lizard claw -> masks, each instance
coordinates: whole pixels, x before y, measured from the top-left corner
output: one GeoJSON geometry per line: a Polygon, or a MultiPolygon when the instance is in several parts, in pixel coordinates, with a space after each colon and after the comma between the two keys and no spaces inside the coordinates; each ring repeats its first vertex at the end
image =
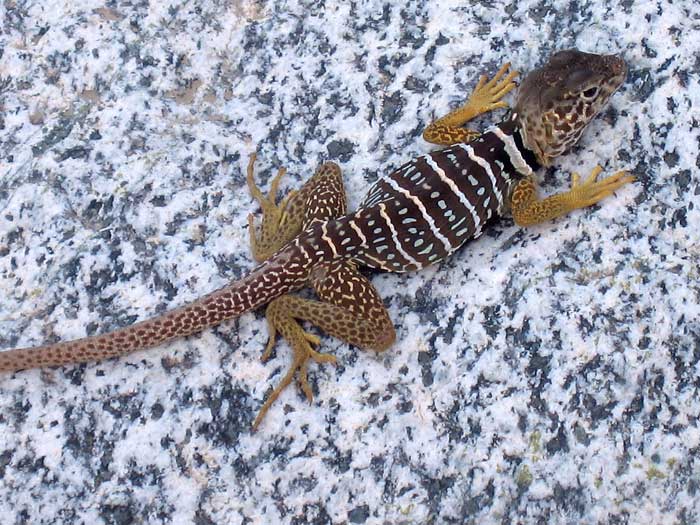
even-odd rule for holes
{"type": "Polygon", "coordinates": [[[258,262],[266,261],[279,247],[275,238],[281,222],[284,208],[289,198],[294,192],[283,199],[280,205],[276,205],[276,196],[281,179],[286,172],[286,168],[280,168],[277,173],[270,182],[270,190],[266,196],[256,184],[254,178],[254,163],[257,155],[252,154],[249,161],[246,180],[250,192],[255,201],[260,205],[262,212],[262,219],[259,231],[256,227],[251,213],[248,219],[251,249],[254,259],[258,262]]]}
{"type": "Polygon", "coordinates": [[[598,175],[603,171],[599,165],[594,168],[589,176],[582,182],[579,173],[573,173],[570,193],[572,201],[572,208],[581,208],[593,205],[608,196],[621,187],[635,180],[634,176],[625,171],[620,171],[608,177],[597,180],[598,175]]]}
{"type": "Polygon", "coordinates": [[[516,87],[514,80],[519,73],[515,71],[508,72],[510,68],[510,63],[505,63],[493,77],[489,81],[486,75],[481,76],[472,94],[469,98],[468,104],[473,104],[479,111],[479,113],[501,108],[507,108],[508,104],[501,100],[504,96],[516,87]]]}
{"type": "Polygon", "coordinates": [[[271,302],[268,307],[267,318],[269,338],[262,357],[262,361],[268,361],[279,332],[293,349],[293,360],[286,373],[265,401],[254,421],[252,428],[256,430],[266,413],[284,389],[290,385],[296,376],[299,385],[306,398],[310,403],[313,399],[313,393],[308,380],[308,364],[309,360],[319,363],[336,363],[336,356],[319,352],[312,347],[320,344],[320,338],[303,330],[297,321],[285,308],[285,296],[271,302]]]}

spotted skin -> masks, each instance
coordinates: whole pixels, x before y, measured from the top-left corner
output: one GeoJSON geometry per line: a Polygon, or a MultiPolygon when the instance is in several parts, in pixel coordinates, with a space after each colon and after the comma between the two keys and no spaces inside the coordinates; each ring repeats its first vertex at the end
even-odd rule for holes
{"type": "MultiPolygon", "coordinates": [[[[614,55],[595,55],[572,49],[558,52],[552,56],[545,66],[531,72],[524,81],[519,91],[514,111],[518,120],[518,128],[522,134],[525,148],[535,156],[539,165],[549,166],[553,159],[565,152],[578,141],[587,124],[598,114],[625,79],[627,67],[622,59],[614,55]]],[[[569,191],[543,199],[539,198],[534,179],[529,173],[514,187],[511,200],[513,218],[519,226],[528,226],[557,218],[574,210],[591,206],[620,188],[636,179],[623,170],[601,180],[596,180],[603,168],[596,166],[584,183],[580,185],[578,173],[572,174],[572,186],[569,191]]]]}
{"type": "Polygon", "coordinates": [[[279,204],[274,203],[279,183],[286,170],[281,168],[271,182],[269,196],[263,195],[254,182],[254,164],[257,156],[253,153],[249,161],[247,172],[247,183],[252,196],[260,204],[263,215],[261,227],[257,229],[252,213],[248,218],[252,255],[257,262],[262,262],[268,259],[277,251],[300,234],[305,229],[312,225],[327,219],[341,216],[346,213],[346,206],[344,190],[340,169],[335,163],[329,162],[322,164],[315,173],[299,190],[290,192],[279,204]]]}
{"type": "MultiPolygon", "coordinates": [[[[501,135],[513,135],[518,133],[515,120],[511,118],[485,131],[479,138],[467,144],[461,143],[418,157],[377,181],[355,214],[355,222],[365,231],[371,233],[371,241],[352,258],[364,266],[395,272],[413,271],[443,260],[470,239],[478,238],[489,224],[505,213],[509,206],[507,200],[516,179],[521,176],[516,165],[530,173],[537,165],[533,155],[526,153],[515,162],[506,150],[501,135]]],[[[514,144],[522,146],[521,138],[516,137],[514,144]]]]}
{"type": "MultiPolygon", "coordinates": [[[[268,345],[263,355],[263,361],[269,359],[277,334],[281,334],[293,350],[293,360],[286,374],[268,396],[253,423],[253,430],[257,429],[268,410],[286,387],[290,385],[296,375],[299,385],[309,401],[313,399],[307,376],[308,360],[320,363],[335,363],[335,356],[318,352],[311,345],[320,343],[317,338],[303,330],[297,320],[308,321],[325,332],[362,348],[380,351],[387,349],[395,339],[394,327],[379,295],[368,279],[360,273],[354,262],[336,259],[324,264],[316,264],[310,274],[308,284],[313,287],[321,301],[305,299],[289,294],[282,295],[269,303],[266,311],[269,333],[268,345]]],[[[278,209],[273,209],[277,178],[272,181],[270,195],[262,201],[263,218],[259,236],[251,231],[251,242],[254,253],[273,254],[302,231],[315,227],[321,230],[320,246],[328,237],[327,222],[346,215],[346,199],[340,169],[336,164],[328,162],[322,165],[300,190],[285,197],[278,209]]],[[[260,202],[262,194],[253,181],[253,164],[256,156],[252,156],[248,168],[248,182],[252,195],[260,202]]]]}
{"type": "Polygon", "coordinates": [[[281,252],[278,258],[262,264],[246,277],[180,308],[175,309],[160,316],[109,333],[67,342],[0,352],[0,371],[10,371],[100,360],[121,355],[154,346],[199,332],[205,328],[237,316],[244,312],[266,304],[281,293],[301,288],[307,282],[309,271],[300,265],[296,268],[285,267],[291,262],[299,259],[288,251],[281,252]]]}
{"type": "Polygon", "coordinates": [[[327,162],[298,190],[290,192],[278,205],[275,198],[284,169],[273,178],[268,196],[254,185],[253,156],[248,167],[248,187],[264,213],[259,229],[249,217],[251,249],[259,265],[249,275],[192,303],[155,318],[110,333],[59,344],[0,352],[0,370],[10,371],[114,357],[183,337],[266,304],[270,338],[262,359],[269,358],[278,333],[288,342],[294,352],[291,367],[267,398],[253,424],[257,428],[268,409],[295,377],[309,400],[312,396],[307,377],[308,361],[333,362],[335,357],[314,350],[320,339],[301,328],[300,321],[308,321],[325,332],[357,346],[378,351],[388,348],[396,337],[389,315],[374,287],[357,269],[362,266],[396,272],[413,271],[442,260],[469,240],[479,237],[489,223],[510,212],[519,225],[537,224],[598,202],[634,179],[623,171],[598,181],[599,167],[583,182],[574,173],[571,190],[542,199],[538,196],[533,173],[574,144],[589,121],[598,113],[625,78],[626,66],[620,58],[569,50],[558,53],[523,80],[514,110],[500,123],[479,134],[463,127],[470,119],[485,112],[507,106],[501,98],[513,89],[515,74],[507,64],[490,80],[483,76],[466,104],[426,127],[424,138],[444,148],[419,157],[377,180],[355,212],[347,213],[340,168],[327,162]],[[318,300],[297,297],[293,292],[309,285],[315,290],[318,300]]]}

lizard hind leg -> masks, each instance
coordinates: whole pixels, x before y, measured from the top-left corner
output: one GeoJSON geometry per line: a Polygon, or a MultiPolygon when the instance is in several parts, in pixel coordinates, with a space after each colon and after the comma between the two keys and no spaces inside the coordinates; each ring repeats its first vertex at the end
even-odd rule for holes
{"type": "Polygon", "coordinates": [[[274,389],[260,410],[252,428],[257,428],[265,414],[284,389],[290,385],[295,375],[308,400],[312,402],[312,395],[307,376],[307,364],[310,359],[317,362],[335,362],[334,356],[317,352],[310,346],[319,342],[318,338],[304,331],[299,325],[298,320],[306,320],[326,333],[356,346],[377,351],[384,351],[395,341],[395,332],[392,323],[380,297],[368,279],[361,274],[351,262],[336,261],[315,269],[312,276],[312,283],[321,301],[311,300],[288,294],[273,300],[268,307],[267,316],[271,339],[262,358],[268,358],[277,333],[281,333],[293,349],[294,357],[286,375],[274,389]]]}
{"type": "Polygon", "coordinates": [[[336,363],[336,358],[329,354],[323,354],[314,350],[311,345],[317,345],[321,342],[318,337],[303,330],[289,310],[289,301],[296,296],[286,295],[271,302],[266,311],[269,333],[268,343],[262,357],[263,362],[269,360],[278,332],[284,338],[291,347],[293,352],[293,359],[285,375],[269,395],[260,409],[252,425],[252,430],[257,430],[262,420],[272,405],[283,391],[291,384],[296,374],[299,385],[310,403],[313,399],[312,391],[308,382],[307,369],[309,358],[319,363],[336,363]]]}
{"type": "Polygon", "coordinates": [[[290,201],[295,198],[296,192],[292,191],[277,205],[276,196],[279,184],[286,171],[284,168],[280,168],[276,176],[272,179],[268,195],[263,194],[256,184],[254,178],[254,163],[257,155],[251,154],[247,170],[247,184],[251,194],[261,207],[263,216],[259,233],[256,233],[254,217],[251,213],[248,218],[250,241],[253,258],[258,262],[262,262],[266,260],[287,242],[298,233],[298,228],[294,228],[294,217],[289,217],[286,209],[290,201]]]}
{"type": "Polygon", "coordinates": [[[252,154],[248,165],[247,176],[247,183],[251,194],[261,207],[263,216],[259,230],[256,232],[255,221],[251,213],[248,218],[251,249],[254,259],[258,262],[263,262],[307,228],[311,222],[339,216],[345,213],[345,197],[340,169],[336,164],[328,162],[321,165],[299,190],[290,191],[277,205],[276,196],[280,181],[286,172],[284,168],[280,169],[270,183],[270,190],[268,195],[263,194],[254,181],[254,163],[257,155],[252,154]]]}
{"type": "MultiPolygon", "coordinates": [[[[344,215],[346,211],[346,200],[341,170],[335,163],[327,162],[321,165],[310,179],[297,191],[292,192],[277,206],[274,201],[278,181],[281,173],[272,181],[270,194],[267,198],[255,185],[253,178],[253,155],[248,168],[248,184],[251,192],[263,209],[263,218],[260,235],[256,236],[253,221],[250,217],[251,241],[254,256],[258,261],[266,259],[285,244],[318,221],[323,221],[344,215]]],[[[301,310],[297,298],[292,295],[285,295],[270,302],[266,314],[269,331],[269,339],[262,358],[264,362],[270,357],[278,332],[293,349],[293,360],[286,374],[270,394],[260,410],[253,424],[253,430],[257,429],[265,414],[284,389],[290,385],[296,375],[302,390],[311,402],[312,395],[307,376],[308,359],[318,362],[335,362],[335,357],[315,351],[311,345],[318,345],[320,340],[302,329],[294,315],[301,310]]]]}

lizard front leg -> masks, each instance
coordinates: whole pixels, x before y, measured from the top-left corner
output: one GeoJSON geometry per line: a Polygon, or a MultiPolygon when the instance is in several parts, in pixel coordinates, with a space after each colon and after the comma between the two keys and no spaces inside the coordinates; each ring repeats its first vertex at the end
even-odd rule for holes
{"type": "Polygon", "coordinates": [[[513,189],[510,200],[512,213],[515,222],[522,227],[537,224],[566,214],[573,210],[590,206],[610,195],[616,190],[635,179],[625,171],[620,171],[611,176],[598,181],[597,177],[603,169],[597,165],[589,176],[582,183],[577,173],[572,173],[572,185],[569,191],[561,193],[542,199],[538,197],[534,180],[531,176],[522,180],[513,189]]]}
{"type": "Polygon", "coordinates": [[[462,142],[468,142],[478,137],[481,133],[461,127],[477,116],[492,110],[508,107],[507,103],[500,100],[517,85],[512,80],[519,74],[515,71],[508,72],[510,64],[506,62],[490,81],[485,74],[481,76],[467,103],[451,112],[447,115],[431,123],[423,132],[423,138],[430,143],[445,146],[462,142]]]}

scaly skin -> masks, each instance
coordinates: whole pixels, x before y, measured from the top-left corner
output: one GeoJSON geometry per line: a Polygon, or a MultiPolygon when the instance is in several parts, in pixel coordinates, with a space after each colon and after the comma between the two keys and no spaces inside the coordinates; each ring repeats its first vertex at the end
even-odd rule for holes
{"type": "Polygon", "coordinates": [[[634,177],[623,171],[617,173],[598,182],[597,177],[602,171],[601,166],[596,166],[584,182],[580,184],[580,176],[576,173],[572,173],[572,185],[569,191],[551,196],[544,199],[538,199],[535,182],[532,178],[528,178],[519,183],[514,190],[511,197],[511,208],[514,220],[519,226],[530,226],[565,215],[573,210],[590,206],[604,198],[613,194],[615,190],[628,183],[635,181],[634,177]]]}
{"type": "MultiPolygon", "coordinates": [[[[361,231],[348,213],[340,170],[334,163],[324,163],[300,189],[289,193],[278,205],[275,199],[283,168],[272,181],[268,196],[262,193],[253,181],[254,154],[249,162],[247,182],[253,198],[261,205],[264,220],[256,232],[253,216],[249,217],[251,248],[255,260],[262,263],[247,276],[192,303],[145,321],[102,335],[56,344],[0,352],[0,372],[99,360],[147,348],[196,332],[266,304],[270,338],[262,359],[269,359],[277,334],[281,334],[293,349],[293,361],[287,373],[267,398],[253,424],[256,429],[269,408],[296,376],[308,400],[313,399],[307,378],[308,361],[335,362],[335,357],[314,350],[320,339],[304,331],[298,320],[308,321],[329,334],[363,348],[382,351],[391,346],[396,336],[387,311],[370,281],[360,273],[352,256],[338,254],[352,236],[372,243],[372,231],[361,231]],[[302,299],[290,293],[305,286],[312,286],[320,300],[302,299]],[[341,228],[334,239],[327,229],[334,224],[341,228]],[[337,237],[346,227],[348,238],[337,237]]],[[[626,67],[619,58],[568,51],[555,54],[546,65],[527,76],[521,86],[512,119],[521,133],[524,145],[544,167],[577,141],[585,125],[594,117],[625,78],[626,67]]],[[[574,173],[571,190],[540,200],[531,172],[513,186],[508,202],[515,221],[524,227],[559,217],[575,209],[593,205],[634,179],[623,171],[599,181],[600,166],[582,184],[574,173]]],[[[468,142],[481,134],[463,127],[466,122],[481,114],[507,106],[502,98],[514,88],[516,74],[506,63],[490,81],[483,75],[466,104],[426,127],[423,138],[435,144],[448,145],[468,142]]],[[[389,258],[377,260],[378,267],[390,269],[389,258]]],[[[379,210],[391,225],[384,203],[379,210]]]]}

